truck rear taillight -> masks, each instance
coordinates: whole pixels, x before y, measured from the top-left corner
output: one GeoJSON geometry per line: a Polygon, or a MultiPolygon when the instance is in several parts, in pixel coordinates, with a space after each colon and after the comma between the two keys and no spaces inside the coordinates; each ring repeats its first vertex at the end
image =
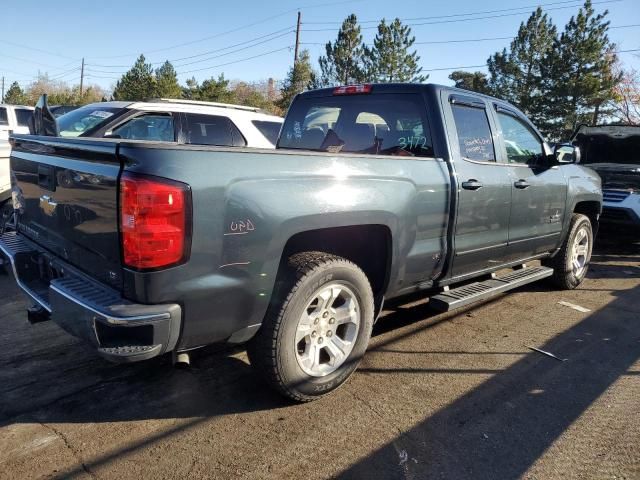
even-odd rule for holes
{"type": "Polygon", "coordinates": [[[125,173],[120,180],[120,219],[121,239],[124,265],[136,269],[153,269],[172,266],[186,261],[189,255],[191,236],[191,194],[189,185],[156,177],[125,173]]]}
{"type": "Polygon", "coordinates": [[[333,95],[347,95],[362,94],[366,94],[371,93],[372,89],[372,84],[361,84],[359,85],[349,85],[336,87],[333,91],[333,95]]]}

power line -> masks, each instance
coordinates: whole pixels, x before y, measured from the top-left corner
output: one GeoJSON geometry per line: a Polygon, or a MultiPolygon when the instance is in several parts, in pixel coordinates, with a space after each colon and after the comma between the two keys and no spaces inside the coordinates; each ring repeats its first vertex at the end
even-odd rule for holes
{"type": "Polygon", "coordinates": [[[261,57],[278,52],[285,50],[289,50],[293,48],[293,45],[288,45],[288,46],[281,48],[273,50],[249,57],[221,64],[205,67],[188,71],[178,72],[178,75],[193,73],[201,71],[208,70],[242,62],[261,57]]]}
{"type": "MultiPolygon", "coordinates": [[[[292,26],[290,26],[279,30],[238,43],[224,47],[222,47],[197,54],[179,58],[169,59],[170,62],[176,62],[204,56],[232,48],[250,43],[268,37],[274,37],[268,39],[263,42],[255,43],[258,45],[274,39],[279,38],[294,31],[292,26]],[[274,36],[274,35],[279,34],[281,35],[274,36]]],[[[103,68],[129,68],[131,65],[112,65],[90,64],[86,64],[90,66],[95,66],[103,68]]],[[[151,65],[158,65],[164,63],[164,61],[157,62],[150,62],[151,65]]]]}
{"type": "MultiPolygon", "coordinates": [[[[442,67],[430,69],[422,69],[422,72],[445,71],[450,70],[466,69],[475,68],[480,68],[487,67],[486,62],[485,64],[477,65],[458,66],[452,67],[442,67]]],[[[636,52],[640,51],[640,48],[636,49],[631,49],[621,50],[610,52],[616,54],[625,53],[636,52]]]]}
{"type": "MultiPolygon", "coordinates": [[[[458,23],[462,22],[482,20],[507,17],[523,15],[528,13],[528,11],[522,11],[524,12],[502,14],[467,18],[431,21],[418,23],[405,23],[405,26],[411,26],[409,27],[440,24],[458,23]]],[[[546,11],[552,11],[578,7],[582,4],[575,4],[569,6],[555,7],[546,9],[546,11]]],[[[304,32],[314,32],[335,31],[335,28],[322,28],[318,29],[305,29],[304,32]]],[[[597,2],[593,2],[592,5],[615,3],[620,2],[624,0],[605,0],[597,2]]],[[[361,27],[361,30],[377,29],[377,26],[369,26],[367,27],[361,27]]],[[[433,17],[424,17],[427,18],[435,18],[433,17]]]]}
{"type": "MultiPolygon", "coordinates": [[[[142,52],[148,54],[161,52],[199,43],[243,30],[269,21],[286,15],[299,10],[303,8],[310,9],[343,4],[352,3],[361,0],[349,0],[345,1],[328,2],[296,7],[285,11],[239,27],[198,39],[170,46],[152,50],[147,50],[142,52]]],[[[111,56],[100,56],[92,57],[97,59],[120,58],[135,56],[139,55],[139,52],[135,53],[126,54],[111,56]]]]}
{"type": "MultiPolygon", "coordinates": [[[[519,10],[525,10],[529,11],[533,8],[548,6],[561,5],[569,3],[575,3],[579,0],[565,0],[559,2],[541,3],[534,5],[525,6],[494,10],[480,11],[464,13],[453,14],[424,17],[417,17],[401,19],[403,21],[409,21],[431,19],[435,19],[450,18],[464,16],[480,15],[494,13],[498,13],[519,10]]],[[[305,24],[316,24],[320,25],[325,24],[329,24],[333,25],[342,23],[343,22],[329,21],[317,21],[315,22],[305,22],[305,24]]],[[[357,22],[361,24],[370,23],[377,23],[381,20],[366,20],[357,22]]]]}
{"type": "Polygon", "coordinates": [[[80,61],[77,59],[56,53],[44,50],[23,45],[5,40],[0,40],[0,42],[16,47],[25,49],[35,51],[49,55],[55,56],[75,61],[80,61]]]}

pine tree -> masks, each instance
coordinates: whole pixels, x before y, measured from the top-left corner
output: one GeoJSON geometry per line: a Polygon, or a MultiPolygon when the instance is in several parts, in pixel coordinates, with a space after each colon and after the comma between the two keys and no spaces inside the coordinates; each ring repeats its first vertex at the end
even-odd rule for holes
{"type": "Polygon", "coordinates": [[[351,13],[343,22],[335,42],[328,42],[326,45],[326,56],[319,57],[319,62],[321,73],[320,84],[327,86],[339,84],[360,83],[366,80],[363,61],[364,51],[360,26],[358,25],[356,15],[351,13]]]}
{"type": "Polygon", "coordinates": [[[556,39],[549,62],[549,109],[548,116],[553,120],[548,130],[552,137],[558,139],[567,138],[580,123],[596,124],[601,114],[603,105],[616,98],[615,90],[621,79],[621,75],[614,70],[617,59],[615,52],[616,45],[610,41],[607,34],[610,23],[606,19],[608,11],[595,15],[591,0],[586,0],[583,6],[575,17],[571,17],[560,37],[556,39]]]}
{"type": "Polygon", "coordinates": [[[397,18],[389,24],[383,19],[378,26],[378,31],[373,43],[373,49],[366,48],[368,71],[371,79],[378,82],[424,82],[429,76],[420,75],[422,68],[418,66],[419,57],[416,51],[408,53],[415,41],[415,37],[411,36],[411,28],[402,24],[401,20],[397,18]]]}
{"type": "Polygon", "coordinates": [[[294,65],[289,71],[281,89],[281,97],[277,104],[284,112],[288,109],[294,97],[298,94],[313,87],[316,80],[316,76],[311,65],[309,53],[307,50],[302,50],[299,54],[298,60],[294,64],[294,65]]]}
{"type": "Polygon", "coordinates": [[[140,55],[131,69],[123,75],[116,85],[113,94],[114,100],[125,100],[136,101],[147,100],[156,96],[156,82],[151,65],[146,63],[144,55],[140,55]]]}
{"type": "Polygon", "coordinates": [[[544,124],[546,114],[545,107],[548,101],[545,68],[557,34],[556,28],[539,6],[531,15],[526,23],[521,23],[517,35],[511,43],[509,51],[505,49],[492,55],[488,60],[489,79],[488,84],[491,93],[496,96],[515,104],[538,125],[544,124]]]}
{"type": "Polygon", "coordinates": [[[9,104],[19,105],[23,105],[27,102],[27,98],[24,92],[19,85],[18,82],[13,82],[8,89],[5,95],[4,99],[4,103],[9,104]]]}
{"type": "Polygon", "coordinates": [[[199,94],[199,90],[200,86],[194,76],[191,78],[186,80],[186,85],[182,89],[182,97],[186,99],[193,100],[200,100],[199,94]]]}
{"type": "Polygon", "coordinates": [[[164,64],[155,71],[156,83],[156,96],[163,98],[181,98],[182,94],[182,89],[178,83],[176,71],[171,63],[167,60],[164,64]]]}
{"type": "Polygon", "coordinates": [[[211,77],[210,79],[204,80],[198,88],[198,100],[226,103],[234,103],[234,95],[229,89],[229,80],[224,79],[224,74],[220,74],[217,79],[211,77]]]}
{"type": "Polygon", "coordinates": [[[487,76],[485,73],[477,71],[473,72],[462,71],[458,70],[453,72],[448,77],[455,82],[455,87],[480,93],[488,94],[489,90],[487,76]]]}

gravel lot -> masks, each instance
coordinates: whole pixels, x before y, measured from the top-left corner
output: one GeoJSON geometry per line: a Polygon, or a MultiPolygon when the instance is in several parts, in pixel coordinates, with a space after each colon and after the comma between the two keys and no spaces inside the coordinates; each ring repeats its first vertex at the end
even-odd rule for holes
{"type": "Polygon", "coordinates": [[[435,315],[424,302],[390,306],[377,324],[370,349],[357,374],[342,388],[325,399],[306,405],[291,404],[267,390],[252,372],[243,351],[212,347],[193,355],[190,369],[174,369],[167,357],[128,366],[110,365],[50,322],[30,326],[26,321],[26,302],[8,274],[0,277],[0,478],[275,478],[361,478],[530,479],[640,478],[640,242],[604,231],[588,279],[578,291],[556,292],[543,283],[530,285],[481,305],[448,314],[435,315]],[[535,346],[568,360],[560,361],[528,349],[535,346]],[[591,309],[584,313],[559,304],[559,300],[591,309]]]}

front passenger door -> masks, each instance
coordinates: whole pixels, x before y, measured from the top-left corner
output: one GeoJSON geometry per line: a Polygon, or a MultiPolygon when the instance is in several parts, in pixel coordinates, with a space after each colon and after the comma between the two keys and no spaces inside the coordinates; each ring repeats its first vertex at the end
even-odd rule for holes
{"type": "Polygon", "coordinates": [[[497,106],[497,119],[500,126],[502,141],[502,155],[508,166],[512,187],[512,202],[509,223],[509,236],[507,252],[507,259],[513,261],[533,256],[553,249],[559,245],[564,217],[567,188],[567,181],[558,166],[550,164],[547,158],[542,139],[524,119],[514,111],[497,106]]]}

